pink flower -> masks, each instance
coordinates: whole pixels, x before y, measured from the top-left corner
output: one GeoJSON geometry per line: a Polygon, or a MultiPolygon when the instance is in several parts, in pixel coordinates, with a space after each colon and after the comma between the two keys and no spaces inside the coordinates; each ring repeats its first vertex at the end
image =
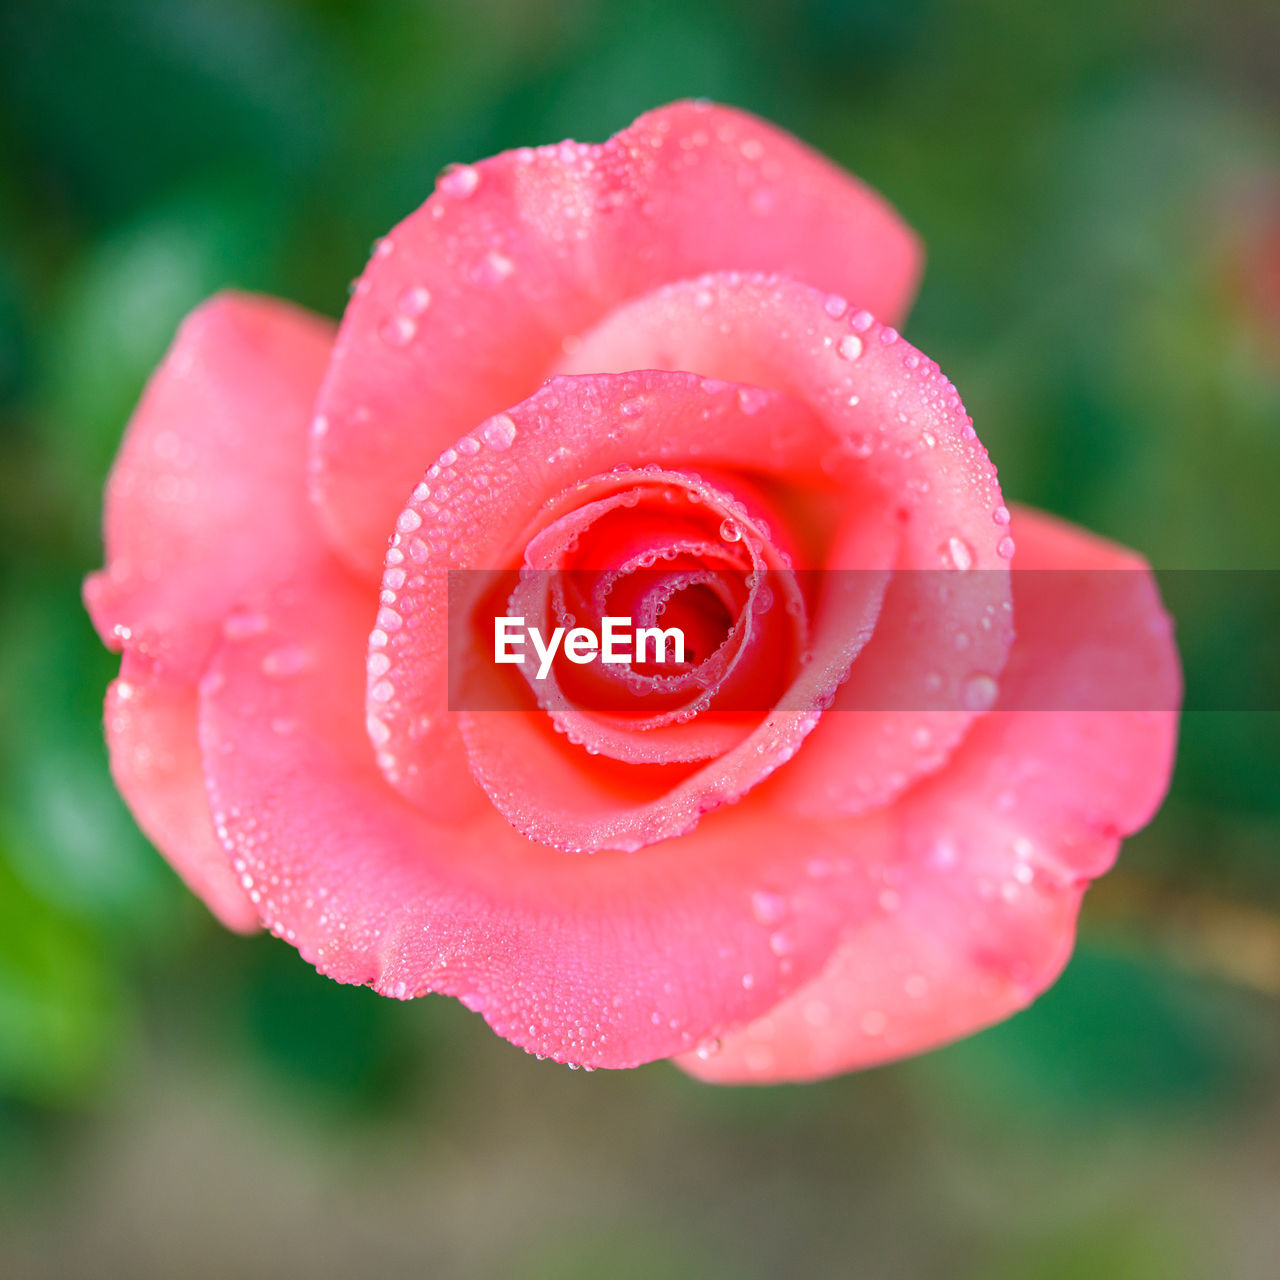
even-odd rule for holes
{"type": "Polygon", "coordinates": [[[727,108],[682,102],[648,114],[607,143],[521,150],[445,172],[428,202],[379,243],[338,329],[279,301],[224,294],[189,316],[132,420],[106,492],[106,566],[85,588],[96,627],[124,657],[105,712],[114,776],[142,826],[219,919],[239,930],[266,924],[329,976],[397,997],[454,994],[518,1046],[576,1065],[623,1067],[669,1056],[707,1080],[768,1081],[818,1077],[923,1050],[1003,1018],[1051,984],[1068,957],[1082,893],[1164,795],[1174,747],[1180,676],[1167,618],[1138,556],[1043,515],[1005,508],[994,470],[951,383],[897,333],[920,273],[918,242],[880,197],[770,125],[727,108]],[[486,660],[477,573],[531,570],[501,598],[554,625],[579,569],[591,589],[685,618],[704,652],[661,693],[559,660],[550,686],[486,660]],[[450,669],[465,656],[493,687],[541,698],[541,709],[490,709],[450,699],[450,669]]]}

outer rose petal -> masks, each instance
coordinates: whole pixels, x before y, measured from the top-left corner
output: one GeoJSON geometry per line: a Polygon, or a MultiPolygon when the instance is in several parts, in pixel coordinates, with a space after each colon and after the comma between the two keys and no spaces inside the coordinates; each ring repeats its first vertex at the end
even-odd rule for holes
{"type": "Polygon", "coordinates": [[[708,1059],[684,1055],[681,1066],[707,1081],[764,1083],[817,1078],[916,1053],[987,1026],[1025,1006],[1054,980],[1070,955],[1078,906],[1089,880],[1109,868],[1121,839],[1147,822],[1167,787],[1175,743],[1180,677],[1170,626],[1149,573],[1137,555],[1025,509],[1015,514],[1016,570],[1081,568],[1100,572],[1098,579],[1076,574],[1047,591],[1040,575],[1029,575],[1030,599],[1014,573],[1017,636],[999,707],[976,724],[945,770],[907,793],[889,814],[897,829],[892,881],[880,915],[851,927],[823,974],[758,1021],[726,1037],[720,1052],[708,1059]],[[1105,689],[1112,707],[1156,707],[1160,710],[1071,709],[1094,703],[1105,689]],[[1008,704],[1039,709],[1001,710],[1008,704]]]}
{"type": "Polygon", "coordinates": [[[670,281],[722,269],[777,271],[842,294],[890,321],[903,316],[916,287],[921,255],[913,235],[881,197],[788,135],[745,113],[704,104],[677,103],[647,114],[603,145],[566,144],[512,152],[445,174],[432,197],[382,241],[347,310],[319,404],[313,462],[314,493],[337,545],[354,566],[376,573],[391,523],[425,464],[481,420],[533,393],[577,335],[625,300],[670,281]]]}
{"type": "Polygon", "coordinates": [[[120,677],[108,688],[105,711],[105,727],[113,778],[143,831],[214,914],[229,928],[248,932],[259,925],[258,914],[241,885],[213,829],[196,733],[196,689],[184,680],[157,675],[149,659],[127,650],[122,661],[120,677]]]}
{"type": "Polygon", "coordinates": [[[266,603],[271,625],[260,635],[227,638],[202,686],[201,739],[215,812],[266,922],[327,975],[403,998],[438,990],[483,1013],[495,1031],[530,1051],[592,1066],[626,1067],[691,1048],[706,1036],[757,1017],[822,967],[844,920],[870,911],[866,865],[884,861],[884,826],[877,818],[831,825],[801,823],[747,800],[687,836],[632,854],[565,855],[523,839],[492,808],[470,825],[447,827],[409,804],[382,778],[363,730],[364,587],[328,569],[266,603]],[[271,653],[293,653],[289,664],[270,663],[271,653]]]}
{"type": "Polygon", "coordinates": [[[305,489],[306,440],[312,405],[331,350],[333,327],[329,322],[274,299],[227,293],[209,300],[186,318],[131,420],[107,486],[104,515],[105,569],[86,581],[85,599],[96,626],[110,648],[136,648],[163,663],[167,672],[198,678],[223,618],[243,596],[288,574],[315,545],[316,531],[305,489]]]}
{"type": "MultiPolygon", "coordinates": [[[[220,636],[220,626],[242,597],[290,574],[312,551],[319,536],[305,491],[306,432],[314,397],[331,348],[332,325],[289,305],[263,298],[223,293],[187,317],[133,416],[107,488],[104,525],[107,567],[86,582],[85,602],[107,646],[126,650],[120,679],[107,696],[106,725],[113,775],[142,827],[193,889],[227,925],[244,929],[256,922],[257,913],[233,876],[213,832],[200,766],[195,722],[195,683],[220,636]]],[[[231,619],[231,625],[255,626],[253,618],[231,619]]]]}

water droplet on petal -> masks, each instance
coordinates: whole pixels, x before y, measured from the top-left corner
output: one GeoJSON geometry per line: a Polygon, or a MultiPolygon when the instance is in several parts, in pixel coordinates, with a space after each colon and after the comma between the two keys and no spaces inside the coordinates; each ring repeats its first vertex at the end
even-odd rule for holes
{"type": "Polygon", "coordinates": [[[417,329],[416,322],[408,316],[402,315],[397,315],[385,321],[379,330],[379,334],[384,343],[393,347],[403,347],[413,340],[417,329]]]}
{"type": "Polygon", "coordinates": [[[441,192],[455,199],[466,199],[474,193],[480,182],[480,172],[474,167],[469,165],[450,165],[438,180],[438,187],[441,192]]]}
{"type": "Polygon", "coordinates": [[[471,271],[472,280],[477,284],[490,287],[498,285],[515,271],[515,266],[511,259],[496,250],[490,250],[471,271]]]}
{"type": "Polygon", "coordinates": [[[731,519],[725,519],[722,523],[719,530],[721,538],[727,542],[734,543],[740,541],[742,537],[742,532],[739,526],[731,519]]]}
{"type": "Polygon", "coordinates": [[[1006,505],[999,505],[993,510],[992,517],[995,524],[1002,526],[1007,526],[1010,522],[1011,514],[1006,505]]]}
{"type": "Polygon", "coordinates": [[[405,289],[401,294],[398,301],[398,308],[402,315],[413,318],[421,315],[429,306],[431,299],[430,291],[421,285],[415,285],[405,289]]]}
{"type": "Polygon", "coordinates": [[[948,540],[947,547],[952,563],[957,570],[966,571],[971,568],[973,561],[973,552],[966,542],[957,536],[953,536],[948,540]]]}
{"type": "Polygon", "coordinates": [[[230,639],[245,639],[262,633],[267,630],[269,623],[265,615],[255,612],[235,612],[227,617],[223,625],[224,635],[230,639]]]}
{"type": "Polygon", "coordinates": [[[517,429],[513,420],[507,414],[499,414],[487,421],[480,430],[481,440],[494,451],[501,452],[507,450],[515,440],[517,429]]]}
{"type": "Polygon", "coordinates": [[[998,694],[998,683],[992,676],[982,673],[975,673],[966,679],[961,688],[961,698],[964,708],[973,711],[985,711],[995,704],[998,694]]]}
{"type": "Polygon", "coordinates": [[[1008,559],[1012,559],[1016,549],[1014,540],[1010,536],[1006,536],[1001,538],[997,545],[997,553],[1001,558],[1008,559]]]}
{"type": "Polygon", "coordinates": [[[752,893],[751,900],[753,914],[758,922],[764,925],[774,925],[781,921],[787,912],[787,901],[782,895],[764,890],[759,890],[752,893]]]}
{"type": "Polygon", "coordinates": [[[825,313],[833,319],[840,319],[846,312],[848,308],[848,302],[844,297],[833,293],[826,296],[823,304],[825,313]]]}
{"type": "Polygon", "coordinates": [[[262,671],[269,676],[283,678],[300,674],[309,665],[310,655],[302,645],[287,645],[269,652],[262,661],[262,671]]]}
{"type": "Polygon", "coordinates": [[[837,346],[837,353],[843,360],[852,361],[857,359],[861,356],[863,349],[862,340],[855,334],[848,334],[841,338],[837,346]]]}

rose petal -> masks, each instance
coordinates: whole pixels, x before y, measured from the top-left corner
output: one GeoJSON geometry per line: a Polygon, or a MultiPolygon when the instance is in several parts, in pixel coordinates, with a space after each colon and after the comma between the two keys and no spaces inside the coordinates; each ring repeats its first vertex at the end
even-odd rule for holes
{"type": "Polygon", "coordinates": [[[1167,788],[1176,736],[1180,675],[1169,623],[1152,579],[1139,556],[1038,513],[1019,509],[1013,521],[1017,570],[1088,569],[1047,587],[1044,575],[1013,576],[1018,632],[1000,703],[1038,709],[993,711],[976,724],[945,770],[912,790],[891,810],[898,832],[877,915],[852,924],[823,974],[757,1022],[729,1035],[714,1058],[681,1057],[681,1066],[704,1079],[728,1082],[812,1079],[916,1053],[989,1025],[1025,1006],[1055,979],[1070,954],[1078,905],[1089,880],[1109,868],[1122,837],[1146,823],[1167,788]],[[1103,689],[1110,693],[1110,710],[1098,706],[1103,689]]]}
{"type": "Polygon", "coordinates": [[[241,885],[213,829],[196,732],[196,689],[189,683],[157,674],[150,660],[132,651],[124,652],[120,676],[108,689],[105,710],[105,726],[112,776],[141,829],[164,854],[190,888],[227,927],[246,932],[259,927],[258,914],[241,885]]]}
{"type": "Polygon", "coordinates": [[[887,204],[862,184],[770,124],[729,108],[679,102],[646,115],[601,146],[574,144],[511,152],[445,174],[432,197],[379,244],[347,310],[318,408],[326,430],[313,446],[313,490],[336,546],[352,564],[375,573],[394,517],[426,464],[476,423],[531,394],[565,351],[565,343],[625,300],[665,282],[719,269],[784,271],[893,320],[903,314],[914,292],[921,258],[916,239],[887,204]]]}
{"type": "Polygon", "coordinates": [[[107,566],[85,583],[85,602],[106,645],[126,650],[120,681],[107,696],[107,737],[114,777],[143,829],[214,913],[234,928],[248,928],[257,915],[231,873],[213,832],[198,759],[194,685],[220,635],[220,625],[252,629],[259,620],[232,610],[241,597],[291,573],[319,540],[305,488],[306,435],[313,400],[331,347],[332,326],[285,303],[225,293],[204,304],[186,319],[131,420],[107,488],[104,524],[107,566]]]}
{"type": "Polygon", "coordinates": [[[753,1019],[822,966],[843,918],[856,911],[866,883],[855,873],[826,879],[826,867],[876,857],[883,831],[875,819],[833,829],[779,818],[748,802],[683,840],[668,842],[637,856],[608,853],[577,859],[523,839],[492,809],[469,825],[450,828],[410,805],[384,782],[363,732],[364,587],[331,571],[263,604],[270,625],[262,634],[227,639],[202,685],[201,738],[214,811],[264,920],[325,974],[403,998],[435,990],[458,996],[508,1039],[532,1051],[593,1066],[627,1067],[691,1047],[725,1023],[753,1019]],[[269,659],[282,650],[297,656],[282,667],[269,659]]]}
{"type": "Polygon", "coordinates": [[[327,321],[272,299],[224,292],[188,315],[131,420],[107,486],[104,515],[105,568],[86,581],[85,602],[106,645],[149,653],[171,673],[197,678],[223,619],[242,596],[289,574],[297,559],[316,544],[316,530],[305,488],[306,440],[313,402],[331,350],[333,328],[327,321]]]}

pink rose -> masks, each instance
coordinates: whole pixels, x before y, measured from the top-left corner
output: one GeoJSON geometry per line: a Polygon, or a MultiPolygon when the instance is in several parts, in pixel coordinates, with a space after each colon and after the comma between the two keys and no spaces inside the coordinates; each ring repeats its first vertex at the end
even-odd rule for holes
{"type": "Polygon", "coordinates": [[[607,143],[525,149],[445,172],[430,199],[377,246],[339,328],[278,301],[223,294],[190,315],[132,419],[106,493],[106,568],[87,582],[87,604],[105,641],[124,652],[105,710],[113,773],[140,824],[221,921],[236,929],[268,926],[326,975],[400,998],[454,994],[516,1045],[573,1065],[625,1067],[668,1056],[711,1081],[815,1078],[926,1049],[1001,1019],[1043,991],[1067,961],[1082,893],[1162,799],[1173,755],[1180,676],[1168,622],[1145,564],[1134,554],[1034,511],[1006,509],[993,468],[951,383],[897,333],[921,269],[918,242],[882,198],[772,126],[728,108],[680,102],[648,114],[607,143]],[[558,660],[549,686],[485,653],[481,573],[532,569],[503,596],[553,626],[584,581],[578,610],[630,598],[640,615],[686,621],[698,654],[677,672],[590,670],[558,660]],[[451,700],[450,668],[464,664],[544,705],[516,711],[451,700]]]}

